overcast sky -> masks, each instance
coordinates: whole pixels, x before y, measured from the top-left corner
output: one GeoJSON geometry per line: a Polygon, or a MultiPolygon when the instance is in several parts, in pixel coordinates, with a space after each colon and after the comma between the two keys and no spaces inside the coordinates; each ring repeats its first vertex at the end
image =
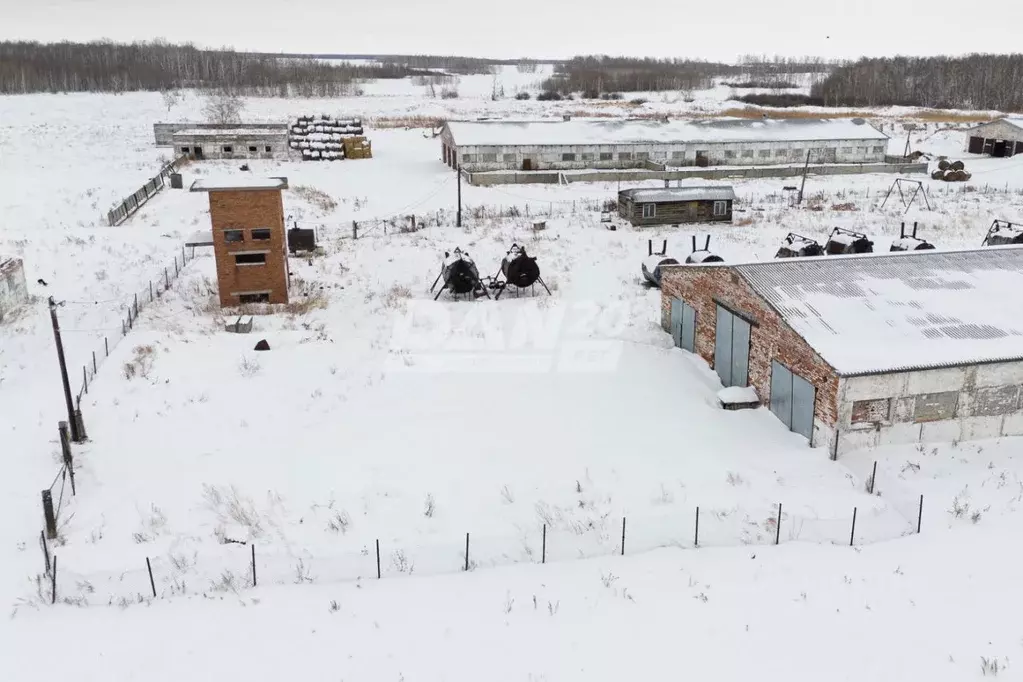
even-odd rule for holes
{"type": "Polygon", "coordinates": [[[947,0],[733,0],[726,2],[691,0],[628,2],[621,0],[355,0],[158,0],[0,0],[0,39],[66,40],[81,41],[105,38],[122,41],[164,38],[173,42],[191,41],[203,47],[231,46],[238,49],[269,52],[443,54],[492,57],[566,57],[578,54],[614,54],[730,60],[745,53],[843,57],[1009,51],[1020,43],[1012,38],[1022,11],[1018,0],[991,0],[984,5],[986,16],[1016,18],[1004,26],[1001,38],[991,23],[963,20],[965,5],[947,0]]]}

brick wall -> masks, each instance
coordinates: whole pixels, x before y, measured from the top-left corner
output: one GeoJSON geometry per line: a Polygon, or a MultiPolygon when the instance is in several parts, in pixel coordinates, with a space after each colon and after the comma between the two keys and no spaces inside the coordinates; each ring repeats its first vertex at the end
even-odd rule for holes
{"type": "MultiPolygon", "coordinates": [[[[833,369],[811,349],[749,285],[741,276],[728,267],[716,266],[677,266],[662,270],[662,326],[670,332],[670,300],[678,297],[696,309],[696,352],[713,367],[714,361],[716,322],[716,301],[752,321],[749,366],[749,381],[765,404],[769,404],[770,394],[771,360],[777,360],[816,387],[815,421],[827,427],[836,425],[839,380],[833,369]]],[[[816,439],[814,445],[825,445],[816,439]]]]}
{"type": "Polygon", "coordinates": [[[210,211],[221,305],[226,307],[239,305],[238,293],[270,291],[270,303],[288,303],[288,270],[285,228],[282,196],[280,190],[209,191],[210,211]],[[236,265],[234,255],[239,252],[250,252],[267,251],[266,265],[236,265]],[[254,240],[251,233],[253,228],[268,228],[271,232],[269,240],[254,240]],[[239,242],[226,242],[225,230],[243,230],[243,240],[239,242]]]}

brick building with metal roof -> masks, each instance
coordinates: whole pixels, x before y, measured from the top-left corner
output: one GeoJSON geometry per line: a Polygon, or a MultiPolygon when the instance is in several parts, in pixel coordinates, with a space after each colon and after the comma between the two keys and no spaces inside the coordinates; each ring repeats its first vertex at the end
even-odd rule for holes
{"type": "Polygon", "coordinates": [[[790,429],[807,437],[813,446],[827,447],[832,456],[864,447],[898,443],[964,440],[1023,434],[1023,302],[1017,293],[1023,289],[1023,247],[997,247],[957,252],[920,251],[888,254],[789,259],[741,265],[724,264],[669,266],[662,270],[662,326],[672,334],[676,346],[702,356],[715,370],[725,386],[754,386],[761,401],[790,429]]]}

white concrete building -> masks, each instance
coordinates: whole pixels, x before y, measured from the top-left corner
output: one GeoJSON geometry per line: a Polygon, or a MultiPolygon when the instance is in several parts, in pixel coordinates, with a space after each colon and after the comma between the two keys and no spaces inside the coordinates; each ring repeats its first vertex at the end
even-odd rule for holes
{"type": "Polygon", "coordinates": [[[747,119],[732,118],[709,120],[626,120],[584,119],[561,121],[452,121],[446,124],[441,135],[443,161],[450,166],[473,171],[512,170],[518,171],[596,169],[651,168],[712,165],[753,166],[802,163],[811,151],[811,163],[877,163],[885,161],[888,137],[861,119],[747,119]]]}
{"type": "Polygon", "coordinates": [[[1023,154],[1023,115],[1005,116],[1000,119],[979,125],[966,131],[966,138],[965,151],[970,153],[985,154],[997,157],[1008,157],[1017,154],[1023,154]]]}
{"type": "Polygon", "coordinates": [[[0,255],[0,321],[12,310],[26,303],[29,297],[22,260],[17,258],[6,258],[0,255]]]}

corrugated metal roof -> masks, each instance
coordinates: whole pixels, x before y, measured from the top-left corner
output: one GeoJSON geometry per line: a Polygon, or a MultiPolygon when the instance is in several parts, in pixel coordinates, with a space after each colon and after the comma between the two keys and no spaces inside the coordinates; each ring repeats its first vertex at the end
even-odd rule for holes
{"type": "Polygon", "coordinates": [[[1023,359],[1023,247],[990,247],[980,250],[953,252],[935,251],[841,257],[788,259],[733,266],[811,347],[842,376],[1023,359]]]}
{"type": "Polygon", "coordinates": [[[564,146],[614,144],[763,142],[782,141],[887,140],[888,136],[864,121],[857,123],[850,119],[755,119],[724,118],[703,120],[613,120],[599,119],[560,121],[451,121],[447,125],[456,145],[479,146],[564,146]]]}
{"type": "Polygon", "coordinates": [[[659,203],[686,201],[735,200],[735,194],[732,186],[697,186],[666,188],[633,188],[620,191],[619,195],[626,195],[635,202],[659,203]]]}

